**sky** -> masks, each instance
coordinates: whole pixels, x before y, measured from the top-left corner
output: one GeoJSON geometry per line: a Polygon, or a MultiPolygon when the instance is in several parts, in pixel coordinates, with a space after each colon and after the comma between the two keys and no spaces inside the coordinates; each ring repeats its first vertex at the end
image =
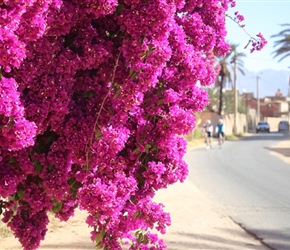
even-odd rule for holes
{"type": "Polygon", "coordinates": [[[277,39],[270,37],[273,35],[277,34],[284,29],[280,24],[290,23],[290,0],[236,0],[236,7],[229,9],[228,14],[234,18],[234,12],[237,11],[244,16],[245,20],[243,22],[246,32],[250,34],[254,38],[260,31],[268,42],[262,51],[257,51],[250,53],[249,49],[244,49],[250,37],[233,21],[228,17],[226,22],[228,34],[226,39],[230,42],[235,44],[239,44],[238,51],[246,53],[246,57],[243,59],[245,68],[251,71],[258,72],[267,69],[282,70],[286,70],[290,72],[290,57],[278,62],[281,57],[273,58],[273,50],[275,52],[274,43],[277,39]]]}

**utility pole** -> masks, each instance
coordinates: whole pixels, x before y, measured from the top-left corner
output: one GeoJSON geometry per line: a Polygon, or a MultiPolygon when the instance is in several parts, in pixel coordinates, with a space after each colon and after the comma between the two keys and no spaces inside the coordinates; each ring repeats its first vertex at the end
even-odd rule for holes
{"type": "Polygon", "coordinates": [[[259,77],[258,75],[256,79],[257,89],[257,122],[261,121],[260,120],[260,106],[259,91],[259,77]]]}
{"type": "Polygon", "coordinates": [[[244,103],[245,107],[246,125],[246,131],[247,133],[249,129],[248,122],[248,94],[245,88],[243,90],[244,103]]]}
{"type": "Polygon", "coordinates": [[[237,133],[237,111],[238,103],[237,86],[237,71],[236,73],[237,68],[236,61],[236,51],[234,51],[233,65],[234,75],[234,119],[233,134],[236,135],[237,133]]]}
{"type": "Polygon", "coordinates": [[[290,97],[290,74],[288,77],[288,97],[290,97]]]}

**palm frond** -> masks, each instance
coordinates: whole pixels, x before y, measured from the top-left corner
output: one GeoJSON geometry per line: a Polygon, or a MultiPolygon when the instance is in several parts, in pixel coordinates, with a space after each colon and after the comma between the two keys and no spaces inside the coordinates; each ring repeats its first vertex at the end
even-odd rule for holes
{"type": "Polygon", "coordinates": [[[274,42],[274,47],[278,46],[282,44],[286,44],[290,43],[290,34],[286,36],[285,35],[283,39],[279,40],[274,42]]]}
{"type": "Polygon", "coordinates": [[[283,36],[288,33],[290,33],[290,24],[282,24],[279,26],[289,26],[289,28],[287,28],[281,31],[277,34],[271,36],[271,38],[282,36],[283,36]]]}
{"type": "Polygon", "coordinates": [[[288,57],[290,57],[290,50],[289,52],[283,55],[278,61],[279,62],[280,62],[288,57]]]}
{"type": "Polygon", "coordinates": [[[243,68],[238,67],[238,71],[243,75],[245,75],[245,70],[244,72],[243,68]]]}
{"type": "Polygon", "coordinates": [[[279,57],[281,58],[277,61],[280,62],[289,57],[290,57],[290,24],[288,23],[280,25],[283,27],[288,27],[277,34],[270,36],[273,38],[281,38],[278,40],[274,41],[274,43],[273,47],[277,49],[272,52],[273,58],[275,58],[279,57]]]}

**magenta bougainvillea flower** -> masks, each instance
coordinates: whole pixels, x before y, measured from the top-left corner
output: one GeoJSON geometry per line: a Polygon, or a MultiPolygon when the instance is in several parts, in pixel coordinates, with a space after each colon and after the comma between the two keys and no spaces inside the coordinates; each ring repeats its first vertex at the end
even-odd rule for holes
{"type": "MultiPolygon", "coordinates": [[[[166,249],[165,243],[152,233],[155,229],[164,234],[170,222],[169,214],[163,211],[163,205],[152,201],[155,192],[187,177],[188,169],[183,157],[186,151],[186,143],[182,137],[195,127],[195,112],[201,111],[208,102],[206,92],[202,87],[211,85],[215,78],[215,57],[225,55],[230,47],[225,41],[225,14],[228,8],[235,5],[234,0],[147,0],[104,0],[100,1],[82,0],[20,0],[16,1],[1,1],[0,10],[0,197],[9,199],[0,202],[4,222],[10,227],[25,250],[37,249],[44,238],[49,220],[47,214],[51,210],[59,220],[68,220],[74,213],[74,209],[78,207],[88,211],[87,223],[92,229],[91,238],[99,248],[119,250],[125,241],[131,249],[166,249]]],[[[262,42],[254,42],[253,47],[260,50],[262,42]]]]}

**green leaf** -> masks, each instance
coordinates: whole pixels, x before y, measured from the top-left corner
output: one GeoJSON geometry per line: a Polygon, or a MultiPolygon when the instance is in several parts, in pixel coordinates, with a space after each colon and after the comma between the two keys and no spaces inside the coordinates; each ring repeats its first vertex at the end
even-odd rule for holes
{"type": "Polygon", "coordinates": [[[160,99],[157,103],[158,106],[161,106],[163,103],[163,99],[160,99]]]}
{"type": "Polygon", "coordinates": [[[135,237],[137,237],[138,238],[140,234],[142,234],[141,230],[139,230],[135,232],[135,237]]]}
{"type": "Polygon", "coordinates": [[[121,87],[120,89],[120,85],[116,84],[114,86],[115,91],[114,98],[118,97],[120,93],[121,87]]]}
{"type": "Polygon", "coordinates": [[[55,166],[53,165],[49,165],[48,168],[48,172],[51,173],[55,168],[55,166]]]}
{"type": "Polygon", "coordinates": [[[139,218],[141,213],[139,212],[141,211],[136,211],[133,216],[134,220],[135,219],[139,218]]]}
{"type": "Polygon", "coordinates": [[[7,126],[9,128],[13,128],[15,124],[15,117],[14,116],[10,116],[8,121],[7,126]]]}
{"type": "Polygon", "coordinates": [[[12,165],[16,162],[14,157],[10,157],[9,162],[10,165],[12,165]]]}
{"type": "Polygon", "coordinates": [[[34,169],[38,172],[40,173],[43,169],[43,167],[39,161],[40,160],[36,160],[35,162],[34,160],[34,169]]]}
{"type": "Polygon", "coordinates": [[[148,49],[146,51],[141,54],[141,59],[147,59],[145,58],[149,57],[150,54],[156,49],[153,45],[149,44],[148,47],[148,49]]]}
{"type": "Polygon", "coordinates": [[[105,230],[103,227],[100,231],[100,232],[97,233],[94,240],[95,240],[96,244],[96,248],[98,249],[102,249],[102,244],[101,244],[103,239],[105,235],[105,230]]]}
{"type": "Polygon", "coordinates": [[[150,148],[153,147],[149,144],[146,144],[145,147],[146,153],[148,153],[150,148]]]}
{"type": "Polygon", "coordinates": [[[119,16],[123,10],[124,8],[124,4],[119,4],[116,9],[115,14],[115,15],[119,16]]]}
{"type": "Polygon", "coordinates": [[[136,238],[138,243],[140,244],[144,243],[142,244],[147,244],[149,241],[148,236],[144,233],[141,231],[137,231],[135,234],[136,238]]]}
{"type": "Polygon", "coordinates": [[[132,79],[138,78],[138,74],[135,70],[131,68],[129,74],[132,79]]]}
{"type": "Polygon", "coordinates": [[[83,95],[84,98],[91,98],[95,96],[95,92],[92,90],[88,91],[85,91],[83,95]]]}
{"type": "Polygon", "coordinates": [[[70,190],[74,197],[78,196],[77,195],[78,188],[81,186],[80,182],[76,181],[74,177],[73,179],[72,177],[68,180],[68,184],[70,185],[70,190]]]}
{"type": "Polygon", "coordinates": [[[102,138],[102,133],[100,129],[99,128],[96,132],[96,136],[95,134],[96,137],[94,137],[98,140],[102,138]]]}
{"type": "Polygon", "coordinates": [[[23,190],[19,190],[16,194],[17,198],[17,200],[19,200],[23,199],[24,195],[24,194],[23,190]]]}
{"type": "Polygon", "coordinates": [[[60,212],[63,206],[63,203],[60,201],[55,201],[57,200],[53,201],[53,206],[52,211],[55,213],[59,212],[59,210],[60,212]]]}
{"type": "Polygon", "coordinates": [[[139,147],[138,149],[137,147],[134,151],[135,155],[136,154],[140,153],[139,147]]]}
{"type": "Polygon", "coordinates": [[[154,144],[151,150],[151,152],[159,151],[158,150],[158,148],[156,144],[154,144]]]}

